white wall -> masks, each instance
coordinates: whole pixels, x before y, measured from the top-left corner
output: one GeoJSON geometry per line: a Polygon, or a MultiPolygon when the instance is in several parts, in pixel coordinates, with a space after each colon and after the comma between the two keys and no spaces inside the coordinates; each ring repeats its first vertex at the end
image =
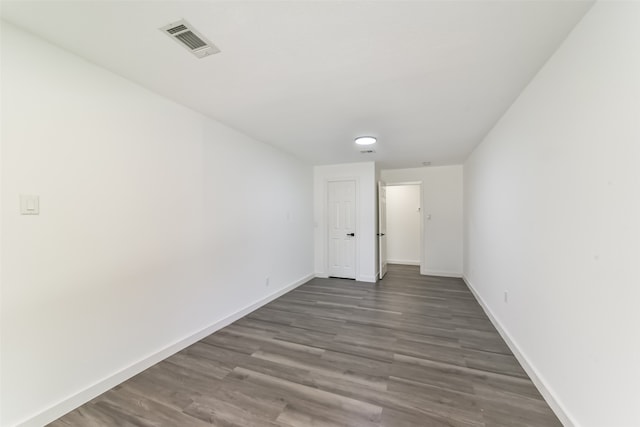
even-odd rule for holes
{"type": "Polygon", "coordinates": [[[462,277],[463,255],[463,179],[462,166],[456,166],[446,166],[383,170],[381,174],[382,179],[388,184],[421,181],[423,190],[423,231],[424,257],[421,270],[421,274],[462,277]]]}
{"type": "Polygon", "coordinates": [[[356,246],[357,256],[356,280],[370,282],[376,282],[376,266],[377,240],[376,236],[377,222],[377,185],[375,179],[375,166],[373,162],[343,164],[319,166],[314,166],[314,219],[315,231],[314,235],[315,261],[315,274],[324,278],[328,274],[327,255],[328,226],[326,221],[327,189],[327,182],[331,180],[356,180],[358,194],[356,218],[356,246]]]}
{"type": "Polygon", "coordinates": [[[28,419],[28,425],[40,425],[191,341],[201,331],[209,332],[238,312],[310,277],[313,271],[312,236],[312,168],[279,151],[266,146],[3,23],[2,28],[2,262],[1,349],[2,403],[0,424],[6,427],[28,419]],[[18,215],[19,194],[39,194],[42,213],[38,216],[18,215]]]}
{"type": "Polygon", "coordinates": [[[523,359],[567,425],[632,427],[640,425],[640,308],[640,120],[640,3],[605,2],[596,3],[465,164],[465,275],[523,359]],[[508,303],[503,302],[503,291],[509,291],[508,303]]]}
{"type": "Polygon", "coordinates": [[[421,185],[400,185],[396,186],[386,186],[386,229],[387,251],[387,261],[391,263],[414,265],[420,265],[421,223],[421,194],[421,185]]]}

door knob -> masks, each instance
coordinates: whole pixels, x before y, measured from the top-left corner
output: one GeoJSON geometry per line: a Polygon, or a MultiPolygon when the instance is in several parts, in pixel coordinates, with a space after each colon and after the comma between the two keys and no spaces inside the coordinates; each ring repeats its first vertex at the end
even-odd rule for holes
{"type": "Polygon", "coordinates": [[[353,237],[355,236],[355,233],[348,233],[345,235],[353,237]]]}

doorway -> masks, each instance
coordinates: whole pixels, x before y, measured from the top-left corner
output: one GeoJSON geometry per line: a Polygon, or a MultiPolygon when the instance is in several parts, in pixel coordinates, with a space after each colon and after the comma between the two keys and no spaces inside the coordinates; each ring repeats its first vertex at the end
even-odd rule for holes
{"type": "Polygon", "coordinates": [[[383,181],[378,181],[378,231],[377,235],[378,239],[378,267],[379,271],[378,278],[381,279],[386,275],[387,269],[387,239],[386,234],[387,222],[386,215],[387,211],[386,204],[386,183],[383,181]]]}
{"type": "Polygon", "coordinates": [[[328,275],[332,277],[352,279],[356,279],[356,242],[358,237],[356,233],[356,180],[346,180],[344,181],[328,181],[327,186],[327,193],[328,197],[327,210],[329,234],[328,239],[328,275]]]}
{"type": "Polygon", "coordinates": [[[380,212],[380,218],[385,218],[385,253],[380,252],[381,263],[384,254],[386,263],[421,266],[423,258],[423,231],[422,208],[422,186],[420,182],[386,184],[384,212],[380,212]]]}

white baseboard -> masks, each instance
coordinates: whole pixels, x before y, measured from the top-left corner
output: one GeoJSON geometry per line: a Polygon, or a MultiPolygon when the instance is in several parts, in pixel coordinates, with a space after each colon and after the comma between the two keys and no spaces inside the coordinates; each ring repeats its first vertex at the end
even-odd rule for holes
{"type": "Polygon", "coordinates": [[[51,422],[139,373],[185,348],[254,311],[264,305],[305,283],[314,277],[314,274],[309,274],[271,294],[220,320],[207,327],[169,345],[161,350],[144,357],[137,362],[125,368],[66,398],[33,416],[18,423],[15,427],[40,427],[51,422]]]}
{"type": "Polygon", "coordinates": [[[329,275],[325,273],[316,273],[315,272],[314,277],[319,278],[329,278],[329,275]]]}
{"type": "Polygon", "coordinates": [[[407,265],[418,266],[420,265],[420,261],[410,260],[402,260],[392,259],[388,259],[387,262],[389,264],[394,264],[407,265]]]}
{"type": "Polygon", "coordinates": [[[516,358],[550,407],[565,427],[573,427],[577,425],[573,418],[556,397],[555,393],[551,390],[533,365],[520,349],[516,343],[512,338],[505,327],[500,323],[495,315],[476,290],[466,276],[463,275],[462,278],[488,317],[516,358]]]}
{"type": "Polygon", "coordinates": [[[431,270],[426,269],[419,272],[423,275],[436,276],[442,277],[461,278],[463,277],[462,273],[458,272],[447,271],[431,270]]]}

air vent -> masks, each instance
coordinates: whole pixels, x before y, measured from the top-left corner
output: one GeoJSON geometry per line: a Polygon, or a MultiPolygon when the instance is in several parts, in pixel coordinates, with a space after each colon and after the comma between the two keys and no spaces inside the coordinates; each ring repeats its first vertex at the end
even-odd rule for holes
{"type": "Polygon", "coordinates": [[[178,24],[180,25],[174,26],[166,30],[169,34],[175,34],[175,33],[183,31],[188,30],[188,27],[183,24],[178,24]]]}
{"type": "Polygon", "coordinates": [[[220,50],[203,36],[188,23],[184,20],[180,20],[159,29],[195,55],[196,57],[200,58],[221,52],[220,50]]]}

